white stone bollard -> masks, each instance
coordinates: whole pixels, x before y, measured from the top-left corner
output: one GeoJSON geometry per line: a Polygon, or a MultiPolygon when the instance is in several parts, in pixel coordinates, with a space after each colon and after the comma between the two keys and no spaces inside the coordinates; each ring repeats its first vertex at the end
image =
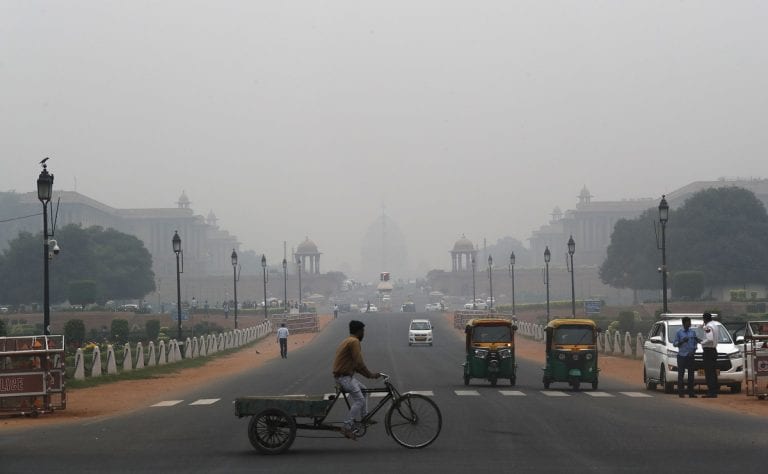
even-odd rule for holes
{"type": "Polygon", "coordinates": [[[117,373],[117,369],[114,348],[110,343],[107,347],[107,374],[113,375],[117,373]]]}
{"type": "Polygon", "coordinates": [[[155,366],[157,363],[157,358],[155,346],[153,341],[149,341],[149,353],[148,364],[146,364],[150,367],[155,366]]]}
{"type": "Polygon", "coordinates": [[[194,358],[194,349],[193,344],[190,338],[188,336],[185,342],[185,351],[184,349],[185,358],[194,358]]]}
{"type": "Polygon", "coordinates": [[[144,353],[143,346],[141,341],[140,340],[137,344],[137,356],[136,369],[140,369],[144,368],[144,353]]]}
{"type": "Polygon", "coordinates": [[[74,377],[77,380],[85,380],[84,356],[82,348],[78,348],[76,352],[75,362],[74,377]]]}
{"type": "Polygon", "coordinates": [[[615,331],[614,333],[613,352],[612,350],[613,355],[620,355],[621,353],[621,344],[620,335],[619,331],[615,331]]]}
{"type": "Polygon", "coordinates": [[[122,364],[122,368],[123,372],[127,372],[132,370],[133,366],[132,355],[129,343],[125,343],[124,348],[124,355],[122,364]]]}
{"type": "Polygon", "coordinates": [[[166,354],[165,342],[164,340],[160,340],[158,348],[158,365],[164,365],[167,363],[166,354]]]}
{"type": "Polygon", "coordinates": [[[102,374],[100,350],[99,346],[95,346],[92,353],[92,362],[91,377],[100,377],[102,374]]]}
{"type": "Polygon", "coordinates": [[[629,332],[625,332],[624,343],[624,354],[622,354],[626,357],[632,358],[633,357],[631,344],[631,336],[629,332]]]}
{"type": "Polygon", "coordinates": [[[175,341],[174,348],[173,347],[174,355],[174,362],[178,362],[182,360],[183,360],[181,353],[180,348],[178,341],[175,341]]]}
{"type": "Polygon", "coordinates": [[[644,354],[644,338],[642,334],[643,333],[638,333],[636,337],[636,358],[642,359],[644,354]]]}

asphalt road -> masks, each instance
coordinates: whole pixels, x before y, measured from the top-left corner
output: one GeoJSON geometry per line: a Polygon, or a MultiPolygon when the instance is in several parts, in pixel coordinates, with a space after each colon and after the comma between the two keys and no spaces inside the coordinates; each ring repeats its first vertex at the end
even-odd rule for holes
{"type": "MultiPolygon", "coordinates": [[[[314,474],[348,472],[606,472],[721,472],[759,469],[765,458],[767,423],[762,419],[690,406],[660,392],[646,392],[619,383],[601,380],[598,394],[587,390],[573,394],[562,384],[543,391],[540,365],[519,360],[518,385],[493,387],[478,381],[465,388],[462,378],[464,343],[442,316],[425,314],[341,314],[309,346],[290,352],[287,360],[276,359],[226,382],[201,387],[185,395],[179,403],[146,408],[132,414],[77,424],[4,432],[0,438],[0,473],[59,472],[229,472],[310,472],[314,474]],[[330,393],[333,386],[330,367],[336,345],[347,333],[347,323],[353,316],[367,323],[363,350],[370,370],[388,372],[399,389],[429,391],[443,414],[443,429],[435,444],[420,450],[406,450],[384,434],[383,413],[377,416],[379,422],[361,439],[353,442],[333,433],[300,431],[290,450],[279,456],[265,456],[252,449],[247,436],[248,420],[235,418],[232,403],[237,396],[330,393]],[[408,321],[417,316],[433,320],[436,341],[433,347],[408,347],[407,338],[408,321]]],[[[329,419],[340,421],[345,413],[336,406],[329,419]]]]}

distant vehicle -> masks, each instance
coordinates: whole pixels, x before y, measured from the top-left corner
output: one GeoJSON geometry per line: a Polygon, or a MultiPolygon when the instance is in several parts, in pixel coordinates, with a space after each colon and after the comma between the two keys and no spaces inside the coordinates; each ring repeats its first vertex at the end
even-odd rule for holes
{"type": "Polygon", "coordinates": [[[378,308],[374,305],[372,304],[368,307],[364,307],[362,308],[362,312],[364,312],[373,313],[378,312],[378,308]]]}
{"type": "Polygon", "coordinates": [[[122,304],[118,309],[119,311],[130,312],[136,312],[140,309],[138,304],[122,304]]]}
{"type": "Polygon", "coordinates": [[[401,307],[401,312],[416,312],[416,308],[415,304],[411,302],[406,302],[408,303],[404,303],[401,307]]]}
{"type": "Polygon", "coordinates": [[[425,306],[425,310],[426,312],[430,312],[441,311],[441,307],[440,303],[427,303],[425,306]]]}
{"type": "Polygon", "coordinates": [[[474,303],[470,301],[464,305],[464,309],[469,309],[486,310],[488,309],[488,305],[484,300],[480,299],[476,299],[474,303]]]}
{"type": "Polygon", "coordinates": [[[431,322],[425,319],[415,319],[411,321],[409,329],[409,346],[416,344],[427,344],[432,346],[433,342],[433,334],[431,322]]]}
{"type": "Polygon", "coordinates": [[[9,308],[7,307],[0,307],[0,313],[2,313],[4,314],[9,312],[9,308]]]}

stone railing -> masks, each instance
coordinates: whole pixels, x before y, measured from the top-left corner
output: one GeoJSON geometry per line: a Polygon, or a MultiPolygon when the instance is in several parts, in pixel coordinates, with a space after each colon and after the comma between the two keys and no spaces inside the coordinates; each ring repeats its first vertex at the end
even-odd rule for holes
{"type": "MultiPolygon", "coordinates": [[[[102,365],[102,355],[98,346],[94,347],[91,357],[91,362],[88,377],[99,377],[105,372],[109,374],[119,374],[118,364],[122,372],[137,370],[152,366],[169,364],[185,359],[203,357],[222,351],[239,347],[265,337],[273,332],[272,322],[268,320],[255,326],[218,333],[189,338],[184,343],[184,357],[178,340],[172,339],[166,343],[163,339],[156,344],[151,340],[146,349],[140,341],[135,346],[135,359],[130,343],[125,344],[121,361],[116,360],[114,345],[108,345],[105,364],[106,371],[102,365]]],[[[75,357],[74,379],[83,381],[86,377],[85,355],[82,348],[78,348],[75,357]]]]}
{"type": "MultiPolygon", "coordinates": [[[[643,355],[644,338],[641,332],[633,336],[628,331],[623,334],[617,331],[604,331],[597,334],[597,348],[600,353],[636,359],[642,359],[643,355]]],[[[545,327],[544,325],[527,322],[518,322],[518,334],[538,342],[544,342],[545,327]]]]}

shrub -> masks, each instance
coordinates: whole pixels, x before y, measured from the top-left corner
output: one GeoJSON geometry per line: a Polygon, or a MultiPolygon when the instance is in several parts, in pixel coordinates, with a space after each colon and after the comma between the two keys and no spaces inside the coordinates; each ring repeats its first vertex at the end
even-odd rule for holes
{"type": "Polygon", "coordinates": [[[64,330],[65,341],[72,345],[79,347],[81,346],[85,339],[85,335],[86,331],[84,322],[79,319],[70,319],[65,323],[64,330]]]}
{"type": "Polygon", "coordinates": [[[156,340],[160,332],[160,322],[157,320],[147,320],[145,323],[145,327],[146,335],[148,340],[156,340]]]}
{"type": "Polygon", "coordinates": [[[623,333],[627,332],[631,332],[634,330],[635,314],[633,311],[621,311],[618,316],[618,323],[617,328],[619,332],[623,333]]]}
{"type": "Polygon", "coordinates": [[[114,342],[119,343],[123,343],[127,340],[129,333],[129,324],[127,320],[121,319],[114,319],[111,324],[110,338],[114,342]]]}

